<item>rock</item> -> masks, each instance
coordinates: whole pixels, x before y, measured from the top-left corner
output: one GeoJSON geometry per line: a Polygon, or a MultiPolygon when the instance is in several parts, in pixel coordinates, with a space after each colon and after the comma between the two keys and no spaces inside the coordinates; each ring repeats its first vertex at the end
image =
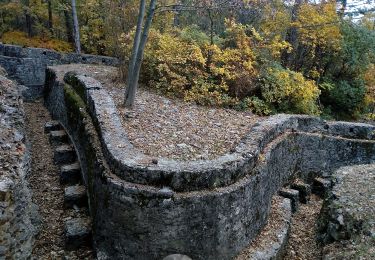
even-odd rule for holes
{"type": "Polygon", "coordinates": [[[166,257],[162,259],[164,260],[192,260],[191,258],[185,255],[179,254],[174,254],[173,255],[169,255],[166,257]]]}
{"type": "Polygon", "coordinates": [[[312,191],[313,193],[322,197],[326,196],[325,195],[328,191],[331,186],[331,181],[327,179],[318,177],[319,178],[315,178],[313,182],[312,191]]]}
{"type": "Polygon", "coordinates": [[[60,145],[55,149],[54,156],[54,162],[59,165],[73,163],[76,159],[76,154],[74,149],[73,146],[69,145],[60,145]]]}
{"type": "Polygon", "coordinates": [[[69,140],[69,138],[65,130],[59,130],[55,131],[50,131],[49,139],[51,144],[55,146],[57,145],[68,144],[69,140]]]}
{"type": "MultiPolygon", "coordinates": [[[[334,172],[332,176],[333,183],[332,190],[329,190],[322,209],[318,227],[319,233],[319,240],[326,245],[324,249],[324,257],[328,259],[343,259],[343,255],[347,259],[359,259],[364,248],[369,248],[373,247],[373,239],[372,235],[375,228],[375,223],[374,219],[375,213],[375,202],[374,198],[375,194],[375,164],[370,165],[363,165],[344,167],[334,172]],[[343,246],[344,241],[349,246],[343,246]]],[[[368,259],[373,259],[373,257],[369,257],[368,259]]],[[[371,256],[375,257],[375,253],[371,256]]]]}
{"type": "Polygon", "coordinates": [[[89,219],[79,218],[75,218],[77,219],[71,219],[66,221],[64,230],[65,236],[65,245],[68,251],[69,250],[74,250],[79,248],[83,246],[90,246],[92,242],[92,238],[91,223],[89,219]]]}
{"type": "Polygon", "coordinates": [[[295,182],[291,184],[291,188],[299,191],[299,199],[301,203],[306,203],[310,200],[311,192],[311,186],[302,182],[301,180],[296,180],[295,182]]]}
{"type": "Polygon", "coordinates": [[[44,131],[46,133],[50,133],[51,131],[55,131],[62,130],[62,128],[61,124],[57,121],[50,121],[45,124],[44,131]]]}
{"type": "Polygon", "coordinates": [[[298,210],[299,206],[299,191],[297,190],[284,188],[279,191],[279,195],[283,197],[287,198],[291,200],[292,213],[294,213],[298,210]]]}
{"type": "Polygon", "coordinates": [[[81,178],[81,170],[80,165],[78,162],[74,162],[76,163],[61,166],[60,171],[60,182],[63,184],[77,184],[80,182],[81,178]]]}
{"type": "Polygon", "coordinates": [[[64,191],[64,206],[67,208],[73,208],[74,205],[81,207],[87,206],[87,195],[86,191],[85,186],[81,185],[77,185],[75,186],[68,186],[64,191]]]}

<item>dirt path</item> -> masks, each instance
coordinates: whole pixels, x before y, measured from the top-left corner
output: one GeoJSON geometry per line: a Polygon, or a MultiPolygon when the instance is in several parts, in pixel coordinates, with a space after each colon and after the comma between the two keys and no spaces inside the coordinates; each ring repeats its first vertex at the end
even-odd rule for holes
{"type": "Polygon", "coordinates": [[[293,219],[289,241],[286,250],[285,260],[316,260],[321,259],[322,249],[316,241],[316,221],[319,215],[322,205],[323,200],[316,196],[312,194],[311,201],[307,204],[301,204],[297,212],[293,217],[293,219]]]}
{"type": "Polygon", "coordinates": [[[90,250],[82,250],[71,252],[64,251],[64,220],[74,215],[83,213],[64,210],[63,204],[64,200],[64,195],[63,186],[60,185],[59,178],[59,169],[53,164],[53,151],[48,139],[48,135],[44,134],[44,126],[46,122],[51,120],[50,116],[47,110],[40,101],[33,103],[24,103],[26,118],[26,129],[28,137],[31,143],[32,165],[32,170],[29,178],[29,182],[33,193],[33,202],[38,206],[42,221],[39,235],[37,237],[32,256],[33,259],[92,259],[92,254],[90,250]]]}

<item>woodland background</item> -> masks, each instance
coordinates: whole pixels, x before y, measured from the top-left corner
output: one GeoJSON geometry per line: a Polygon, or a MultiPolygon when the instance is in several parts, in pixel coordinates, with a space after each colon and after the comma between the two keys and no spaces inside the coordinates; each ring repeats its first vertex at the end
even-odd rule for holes
{"type": "MultiPolygon", "coordinates": [[[[319,115],[328,119],[375,119],[375,11],[362,9],[360,18],[353,19],[345,1],[321,1],[317,3],[308,1],[258,0],[243,1],[237,0],[159,0],[142,63],[140,83],[167,96],[179,98],[202,105],[226,107],[242,110],[248,109],[260,115],[266,115],[283,112],[319,115]]],[[[53,49],[65,52],[74,51],[74,31],[71,2],[62,0],[0,0],[0,42],[53,49]]],[[[130,58],[139,5],[139,0],[76,0],[81,46],[84,53],[117,56],[124,62],[120,70],[122,78],[126,78],[126,68],[130,58]]]]}

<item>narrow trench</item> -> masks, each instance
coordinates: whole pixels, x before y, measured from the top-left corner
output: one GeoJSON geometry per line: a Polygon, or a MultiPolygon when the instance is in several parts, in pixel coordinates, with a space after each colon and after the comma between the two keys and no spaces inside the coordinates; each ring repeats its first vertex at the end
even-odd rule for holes
{"type": "MultiPolygon", "coordinates": [[[[84,248],[74,251],[66,251],[64,241],[64,222],[69,219],[87,214],[88,213],[78,209],[64,209],[64,186],[60,185],[59,174],[59,168],[53,163],[53,148],[50,144],[48,135],[44,133],[44,127],[46,122],[51,121],[50,115],[41,100],[31,103],[24,103],[26,118],[26,127],[27,135],[31,144],[32,168],[29,181],[33,194],[33,201],[39,208],[39,212],[41,216],[41,221],[40,232],[36,238],[36,242],[33,250],[32,259],[94,259],[92,250],[88,248],[84,248]]],[[[300,204],[299,210],[294,214],[289,241],[286,250],[285,260],[293,259],[308,259],[310,260],[321,259],[322,255],[322,249],[316,241],[316,222],[319,215],[323,200],[316,195],[312,195],[310,202],[307,204],[300,204]]]]}
{"type": "Polygon", "coordinates": [[[322,259],[322,249],[321,245],[317,241],[317,230],[316,226],[317,222],[323,202],[323,199],[316,195],[312,194],[310,201],[306,204],[300,204],[298,211],[293,215],[291,229],[287,247],[286,248],[286,255],[284,256],[284,260],[315,260],[322,259]]]}
{"type": "Polygon", "coordinates": [[[74,251],[66,251],[64,237],[64,222],[74,217],[79,217],[86,214],[85,210],[77,209],[64,209],[64,186],[60,185],[59,172],[59,168],[53,163],[53,149],[50,144],[48,135],[44,133],[44,127],[46,122],[51,121],[51,118],[47,110],[43,105],[42,100],[31,103],[24,103],[26,119],[26,130],[28,138],[31,144],[31,157],[32,161],[31,172],[29,179],[30,187],[32,189],[33,201],[38,207],[41,220],[40,231],[37,236],[32,255],[32,259],[93,259],[93,254],[90,248],[84,248],[74,251]]]}

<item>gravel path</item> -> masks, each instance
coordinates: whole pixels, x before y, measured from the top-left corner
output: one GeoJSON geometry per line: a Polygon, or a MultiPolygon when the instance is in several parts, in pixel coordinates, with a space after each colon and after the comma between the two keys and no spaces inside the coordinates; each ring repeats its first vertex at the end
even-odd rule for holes
{"type": "Polygon", "coordinates": [[[77,212],[64,210],[63,203],[63,197],[64,193],[63,188],[60,184],[58,175],[59,169],[53,164],[53,151],[49,143],[48,135],[44,134],[44,124],[51,119],[46,109],[40,101],[33,103],[24,103],[26,118],[26,125],[27,135],[31,143],[32,169],[29,179],[30,186],[33,193],[33,201],[39,208],[39,212],[42,219],[42,224],[40,228],[40,232],[37,237],[32,256],[35,259],[61,259],[65,256],[65,259],[92,259],[92,251],[85,249],[74,252],[64,252],[64,238],[63,234],[64,224],[64,220],[78,214],[83,214],[83,212],[77,212]]]}
{"type": "Polygon", "coordinates": [[[315,195],[312,195],[309,204],[301,204],[298,210],[293,217],[290,236],[284,259],[287,260],[316,260],[321,259],[322,249],[319,245],[316,240],[317,230],[316,222],[319,216],[323,201],[322,199],[315,195]]]}
{"type": "Polygon", "coordinates": [[[144,153],[154,157],[164,157],[182,160],[209,159],[225,154],[234,148],[249,131],[250,129],[260,118],[249,112],[241,112],[229,109],[212,108],[200,106],[177,99],[170,99],[156,93],[148,88],[140,88],[137,93],[134,110],[128,110],[122,107],[124,92],[124,84],[119,83],[117,71],[115,67],[76,64],[55,66],[54,68],[58,73],[60,80],[67,71],[74,71],[95,78],[103,84],[115,102],[122,119],[123,125],[132,144],[144,153]]]}

